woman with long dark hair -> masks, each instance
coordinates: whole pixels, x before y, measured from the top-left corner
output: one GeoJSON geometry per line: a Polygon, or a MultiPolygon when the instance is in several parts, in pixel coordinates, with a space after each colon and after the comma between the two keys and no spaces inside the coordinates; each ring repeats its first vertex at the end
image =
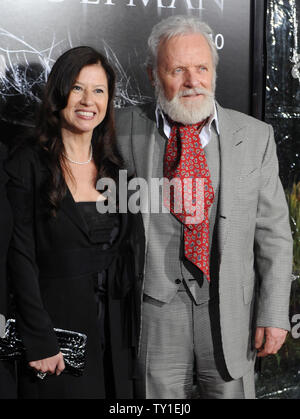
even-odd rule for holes
{"type": "Polygon", "coordinates": [[[139,287],[134,269],[137,265],[132,247],[138,233],[139,219],[131,214],[101,213],[97,211],[96,203],[105,200],[105,195],[96,189],[97,180],[106,176],[117,183],[122,161],[115,144],[115,134],[113,104],[115,84],[114,72],[104,56],[90,47],[77,47],[66,52],[54,64],[48,79],[33,144],[19,149],[7,164],[6,168],[9,175],[8,194],[13,209],[15,224],[9,260],[16,304],[16,323],[26,349],[26,359],[20,363],[18,373],[19,396],[23,398],[133,398],[133,357],[136,346],[138,313],[139,287]],[[53,328],[58,328],[87,334],[86,366],[80,377],[64,372],[65,363],[53,328]],[[42,381],[35,373],[48,373],[42,381]]]}

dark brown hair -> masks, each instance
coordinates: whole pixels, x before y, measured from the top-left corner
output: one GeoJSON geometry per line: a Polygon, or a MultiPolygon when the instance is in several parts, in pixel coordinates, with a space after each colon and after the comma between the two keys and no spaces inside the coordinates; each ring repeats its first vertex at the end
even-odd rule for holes
{"type": "Polygon", "coordinates": [[[36,132],[36,137],[43,151],[42,154],[47,166],[50,170],[50,177],[47,182],[44,189],[52,214],[55,215],[61,201],[65,195],[67,190],[66,183],[63,174],[64,170],[67,170],[63,156],[64,146],[61,136],[61,130],[60,111],[66,107],[71,89],[78,75],[83,67],[94,64],[101,64],[107,76],[109,96],[107,110],[104,120],[94,129],[92,140],[94,161],[98,171],[98,179],[102,177],[109,177],[117,181],[119,170],[122,166],[123,162],[116,146],[114,114],[115,73],[105,56],[89,46],[79,46],[71,49],[67,51],[57,59],[49,75],[45,89],[44,96],[38,117],[36,132]]]}

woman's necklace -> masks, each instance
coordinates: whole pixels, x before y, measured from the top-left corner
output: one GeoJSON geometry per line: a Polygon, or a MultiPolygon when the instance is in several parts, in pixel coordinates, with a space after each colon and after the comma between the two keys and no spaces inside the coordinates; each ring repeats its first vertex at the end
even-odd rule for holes
{"type": "Polygon", "coordinates": [[[80,162],[73,160],[70,158],[64,153],[63,154],[63,155],[66,159],[72,163],[80,165],[84,165],[90,163],[92,159],[93,153],[93,149],[91,144],[90,149],[90,156],[88,160],[83,162],[80,162]]]}

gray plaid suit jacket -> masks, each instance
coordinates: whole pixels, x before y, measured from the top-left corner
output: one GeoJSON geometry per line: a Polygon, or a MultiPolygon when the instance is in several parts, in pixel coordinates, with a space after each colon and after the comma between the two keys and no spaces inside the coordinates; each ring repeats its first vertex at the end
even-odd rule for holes
{"type": "MultiPolygon", "coordinates": [[[[217,106],[220,134],[220,187],[218,221],[219,263],[219,303],[221,338],[226,365],[231,378],[238,378],[244,375],[253,365],[255,354],[252,343],[255,327],[276,327],[289,330],[289,302],[292,273],[292,242],[287,205],[283,189],[278,176],[278,163],[272,126],[238,112],[217,106]]],[[[157,129],[153,106],[146,105],[141,107],[131,107],[117,111],[116,121],[118,144],[127,166],[128,171],[149,181],[151,177],[155,134],[157,129]]],[[[147,229],[149,225],[149,214],[144,213],[143,218],[147,243],[147,229]]]]}

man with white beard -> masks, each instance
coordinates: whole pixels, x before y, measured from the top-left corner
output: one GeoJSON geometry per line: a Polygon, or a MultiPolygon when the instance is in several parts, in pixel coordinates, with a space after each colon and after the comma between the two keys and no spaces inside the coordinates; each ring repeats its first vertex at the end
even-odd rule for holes
{"type": "MultiPolygon", "coordinates": [[[[256,356],[264,357],[279,350],[290,328],[288,316],[292,260],[292,244],[287,207],[282,187],[278,177],[278,165],[272,128],[267,124],[235,111],[222,108],[214,99],[218,55],[211,37],[211,29],[197,18],[190,16],[173,16],[155,25],[149,38],[148,74],[156,92],[157,105],[128,108],[117,113],[118,143],[130,173],[147,180],[149,186],[152,178],[177,179],[182,188],[175,187],[168,200],[162,197],[170,212],[143,213],[146,240],[145,269],[139,276],[143,283],[143,298],[139,355],[139,378],[137,382],[137,397],[177,399],[191,398],[196,387],[196,398],[255,398],[254,365],[256,356]],[[183,204],[181,212],[175,211],[175,199],[181,199],[185,202],[186,198],[196,205],[202,200],[201,222],[190,222],[191,215],[183,204]],[[186,191],[185,179],[201,179],[205,187],[200,200],[194,186],[186,191]]],[[[149,200],[156,199],[150,189],[149,200]]]]}

